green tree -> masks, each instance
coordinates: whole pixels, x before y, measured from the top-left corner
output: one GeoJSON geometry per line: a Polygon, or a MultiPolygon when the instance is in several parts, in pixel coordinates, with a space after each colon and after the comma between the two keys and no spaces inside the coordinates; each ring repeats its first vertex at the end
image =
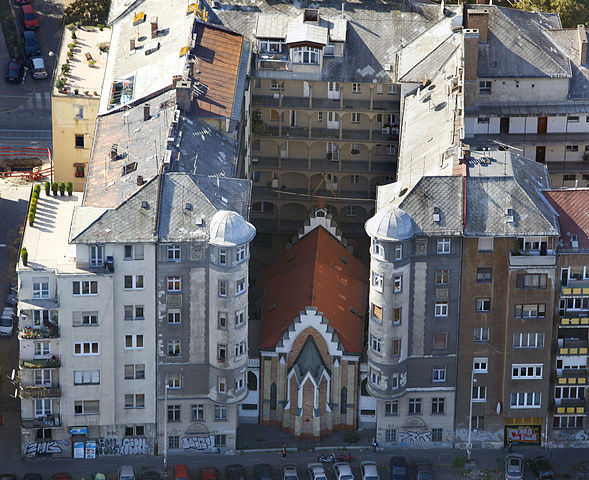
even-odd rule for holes
{"type": "Polygon", "coordinates": [[[82,25],[87,25],[96,26],[100,24],[103,25],[107,23],[108,14],[110,6],[110,0],[76,0],[65,9],[65,18],[66,24],[74,23],[82,25]]]}

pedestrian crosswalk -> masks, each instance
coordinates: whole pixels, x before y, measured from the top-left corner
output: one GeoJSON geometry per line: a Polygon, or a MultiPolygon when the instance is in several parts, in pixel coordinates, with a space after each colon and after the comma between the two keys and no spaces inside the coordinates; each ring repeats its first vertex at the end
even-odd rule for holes
{"type": "Polygon", "coordinates": [[[26,103],[26,108],[34,111],[45,110],[51,110],[51,92],[36,92],[30,96],[26,103]]]}

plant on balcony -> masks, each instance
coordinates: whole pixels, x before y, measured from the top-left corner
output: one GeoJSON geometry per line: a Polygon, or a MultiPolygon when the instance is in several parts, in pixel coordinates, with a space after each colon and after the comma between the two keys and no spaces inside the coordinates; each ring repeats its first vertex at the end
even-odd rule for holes
{"type": "Polygon", "coordinates": [[[21,256],[22,262],[24,266],[27,266],[28,262],[28,252],[26,248],[23,248],[21,251],[21,256]]]}
{"type": "Polygon", "coordinates": [[[351,154],[356,155],[360,153],[358,149],[352,149],[351,152],[351,154]]]}
{"type": "Polygon", "coordinates": [[[64,196],[65,192],[65,184],[64,182],[60,182],[59,185],[59,189],[61,197],[62,196],[64,196]]]}
{"type": "Polygon", "coordinates": [[[45,192],[48,197],[50,195],[50,191],[51,185],[49,181],[46,181],[44,184],[45,192]]]}
{"type": "Polygon", "coordinates": [[[70,180],[70,182],[67,182],[66,187],[66,191],[67,189],[68,196],[72,196],[73,190],[73,184],[70,180]]]}
{"type": "Polygon", "coordinates": [[[58,184],[57,182],[53,182],[52,185],[52,191],[54,196],[57,196],[58,188],[58,184]]]}

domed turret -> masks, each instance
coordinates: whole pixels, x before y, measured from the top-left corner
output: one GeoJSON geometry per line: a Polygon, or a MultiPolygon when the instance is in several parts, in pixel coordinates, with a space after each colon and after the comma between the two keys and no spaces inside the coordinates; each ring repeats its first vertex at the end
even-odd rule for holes
{"type": "Polygon", "coordinates": [[[403,210],[392,204],[390,204],[381,209],[365,223],[365,231],[372,237],[386,241],[401,241],[409,239],[414,236],[413,227],[413,223],[411,217],[403,210]]]}
{"type": "Polygon", "coordinates": [[[214,214],[211,220],[209,230],[209,243],[219,246],[230,246],[241,245],[249,242],[254,238],[256,231],[254,226],[248,222],[240,215],[233,211],[220,210],[214,214]]]}

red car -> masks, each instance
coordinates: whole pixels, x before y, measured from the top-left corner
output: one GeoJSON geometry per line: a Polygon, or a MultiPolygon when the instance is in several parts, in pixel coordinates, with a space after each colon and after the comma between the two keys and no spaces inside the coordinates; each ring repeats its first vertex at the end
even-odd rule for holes
{"type": "Polygon", "coordinates": [[[24,4],[22,7],[22,16],[25,30],[33,30],[39,28],[39,22],[32,6],[28,4],[24,4]]]}

